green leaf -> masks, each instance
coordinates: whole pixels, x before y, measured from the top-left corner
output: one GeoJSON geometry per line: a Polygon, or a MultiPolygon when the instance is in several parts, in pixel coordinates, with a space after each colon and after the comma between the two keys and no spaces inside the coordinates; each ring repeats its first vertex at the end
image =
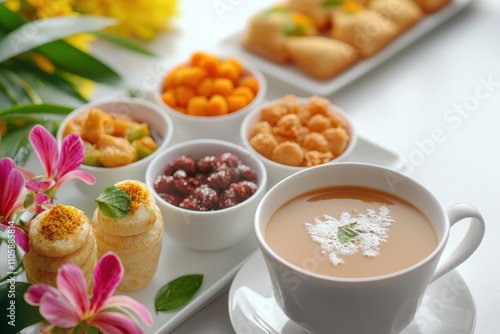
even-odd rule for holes
{"type": "Polygon", "coordinates": [[[0,285],[0,317],[2,320],[2,334],[14,334],[20,332],[22,329],[40,322],[44,320],[42,316],[40,315],[38,307],[31,306],[24,301],[24,294],[31,284],[24,282],[14,282],[10,281],[0,285]]]}
{"type": "Polygon", "coordinates": [[[74,109],[72,108],[53,104],[43,103],[41,104],[28,104],[12,106],[12,107],[0,110],[0,119],[3,119],[2,115],[3,116],[11,115],[16,114],[29,114],[34,115],[38,114],[40,115],[53,114],[65,116],[74,109]]]}
{"type": "MultiPolygon", "coordinates": [[[[16,59],[16,61],[10,63],[10,68],[26,81],[30,83],[33,88],[39,95],[44,97],[43,101],[48,102],[49,99],[45,96],[53,90],[50,88],[55,88],[56,91],[66,95],[79,103],[83,102],[84,103],[89,102],[75,87],[72,82],[67,79],[64,74],[57,70],[52,73],[48,73],[40,69],[31,61],[27,59],[16,59]]],[[[57,94],[57,100],[60,101],[60,94],[57,94]]]]}
{"type": "Polygon", "coordinates": [[[99,209],[102,214],[108,217],[117,218],[126,216],[130,213],[131,209],[131,196],[125,191],[115,186],[108,186],[104,191],[96,200],[99,209]]]}
{"type": "Polygon", "coordinates": [[[155,308],[156,312],[168,312],[180,308],[190,301],[202,285],[203,279],[203,275],[199,274],[193,274],[191,275],[181,276],[171,281],[162,287],[157,293],[155,297],[155,308]]]}
{"type": "Polygon", "coordinates": [[[131,39],[120,36],[114,34],[110,34],[102,31],[97,31],[92,33],[101,39],[106,41],[119,46],[123,48],[128,49],[140,53],[150,56],[154,56],[157,55],[139,43],[131,39]]]}
{"type": "Polygon", "coordinates": [[[344,4],[345,0],[325,0],[320,4],[324,7],[335,7],[342,6],[344,4]]]}
{"type": "Polygon", "coordinates": [[[122,84],[120,76],[116,72],[96,58],[63,41],[59,40],[41,46],[37,48],[39,52],[51,60],[57,68],[93,81],[115,86],[119,86],[122,84]]]}
{"type": "Polygon", "coordinates": [[[338,235],[339,241],[343,244],[350,241],[350,240],[360,234],[359,233],[359,232],[352,228],[358,223],[355,222],[351,223],[341,226],[338,227],[338,235]]]}
{"type": "Polygon", "coordinates": [[[37,103],[41,103],[42,101],[40,97],[34,90],[30,83],[19,76],[17,72],[13,69],[2,66],[0,69],[0,85],[4,85],[4,90],[11,98],[14,104],[30,103],[31,102],[37,103]]]}
{"type": "Polygon", "coordinates": [[[77,16],[68,16],[56,17],[30,21],[19,27],[3,38],[0,42],[0,62],[1,62],[47,43],[85,32],[97,31],[111,25],[117,21],[108,18],[86,15],[79,15],[77,16]]]}

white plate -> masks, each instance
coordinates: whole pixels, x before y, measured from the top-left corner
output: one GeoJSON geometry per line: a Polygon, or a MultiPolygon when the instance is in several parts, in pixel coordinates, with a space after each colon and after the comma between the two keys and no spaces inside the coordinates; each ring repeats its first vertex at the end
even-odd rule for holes
{"type": "Polygon", "coordinates": [[[299,68],[294,65],[279,65],[256,55],[243,48],[240,41],[241,33],[229,37],[222,42],[222,47],[232,52],[232,54],[256,65],[264,72],[278,79],[314,94],[324,95],[328,95],[338,90],[376,67],[429,32],[455,15],[475,0],[453,0],[450,4],[433,14],[425,16],[420,22],[397,38],[390,44],[382,50],[370,58],[361,61],[341,74],[330,80],[322,81],[314,79],[303,72],[299,68]]]}
{"type": "MultiPolygon", "coordinates": [[[[151,334],[167,333],[184,321],[196,311],[224,291],[229,285],[239,269],[251,253],[257,249],[257,244],[252,233],[243,241],[232,247],[218,251],[205,252],[188,250],[178,245],[167,235],[163,235],[163,245],[157,270],[151,282],[145,288],[133,293],[126,293],[147,307],[153,316],[154,324],[151,328],[144,327],[145,332],[151,334]],[[154,307],[154,298],[157,291],[169,281],[182,275],[199,273],[204,275],[203,283],[198,293],[186,306],[174,312],[156,314],[154,307]]],[[[397,154],[363,138],[359,138],[357,147],[350,160],[377,164],[396,169],[402,165],[402,160],[397,154]]],[[[75,181],[64,185],[58,190],[56,202],[72,205],[84,211],[91,218],[96,205],[95,200],[82,194],[76,187],[75,181]]],[[[26,167],[36,170],[38,163],[33,153],[26,167]]],[[[176,135],[172,142],[177,142],[180,140],[176,135]]],[[[253,221],[253,217],[244,217],[248,219],[253,221]]],[[[24,274],[20,279],[25,280],[24,274]]]]}
{"type": "MultiPolygon", "coordinates": [[[[261,252],[257,249],[241,268],[234,279],[229,292],[229,299],[228,303],[230,320],[236,334],[250,333],[255,334],[306,334],[304,330],[287,318],[275,302],[272,292],[272,287],[261,252]]],[[[427,290],[420,308],[412,323],[401,332],[401,334],[470,334],[474,332],[476,314],[475,305],[467,284],[456,270],[454,270],[433,283],[427,290]]]]}

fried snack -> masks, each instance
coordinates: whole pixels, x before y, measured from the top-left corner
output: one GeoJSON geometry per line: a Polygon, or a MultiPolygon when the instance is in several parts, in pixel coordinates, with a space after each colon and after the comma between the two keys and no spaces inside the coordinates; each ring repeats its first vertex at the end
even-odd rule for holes
{"type": "Polygon", "coordinates": [[[23,261],[28,281],[34,283],[41,283],[56,286],[57,271],[63,264],[70,263],[78,265],[82,270],[90,291],[92,284],[93,271],[97,261],[97,248],[95,236],[88,219],[81,210],[71,206],[58,204],[51,208],[41,213],[30,223],[29,239],[30,245],[30,251],[25,254],[23,261]]]}
{"type": "Polygon", "coordinates": [[[283,6],[279,6],[264,10],[254,15],[250,20],[245,32],[245,35],[242,42],[244,47],[250,51],[270,60],[279,63],[287,63],[288,57],[285,47],[286,38],[293,36],[308,36],[313,35],[317,32],[313,24],[310,19],[306,16],[283,6]]]}
{"type": "Polygon", "coordinates": [[[250,129],[248,136],[251,147],[266,158],[290,166],[307,167],[325,163],[342,154],[346,149],[350,139],[350,128],[348,122],[339,114],[332,110],[330,101],[322,97],[312,96],[301,104],[295,96],[289,95],[277,101],[264,107],[260,111],[260,118],[250,129]]]}
{"type": "Polygon", "coordinates": [[[335,39],[342,41],[350,45],[356,49],[362,58],[368,58],[382,49],[394,39],[398,33],[398,29],[396,24],[374,11],[367,9],[361,8],[354,12],[350,12],[343,10],[336,10],[332,12],[332,27],[330,31],[330,36],[335,39]]]}
{"type": "Polygon", "coordinates": [[[369,3],[369,8],[375,11],[387,19],[388,19],[395,23],[398,29],[398,34],[402,33],[420,21],[424,14],[421,8],[412,0],[371,0],[369,3]]]}
{"type": "Polygon", "coordinates": [[[304,71],[316,79],[325,80],[330,79],[344,71],[353,65],[358,61],[359,57],[354,47],[342,41],[320,36],[312,36],[310,37],[295,37],[286,39],[286,49],[291,60],[296,64],[304,71]]]}
{"type": "Polygon", "coordinates": [[[290,8],[299,12],[309,17],[317,29],[320,30],[325,28],[329,25],[330,21],[330,15],[332,8],[324,5],[325,0],[289,0],[288,4],[290,8]]]}
{"type": "Polygon", "coordinates": [[[97,209],[93,212],[92,223],[97,242],[97,252],[99,257],[109,251],[114,252],[120,259],[124,267],[124,277],[118,289],[122,291],[135,291],[147,285],[152,278],[156,270],[162,246],[162,237],[164,229],[164,220],[151,192],[144,183],[133,180],[124,180],[114,185],[131,195],[131,211],[127,216],[114,218],[105,216],[97,209]]]}
{"type": "Polygon", "coordinates": [[[430,14],[428,13],[433,13],[441,9],[445,6],[451,2],[451,0],[412,0],[420,6],[425,13],[430,14]]]}

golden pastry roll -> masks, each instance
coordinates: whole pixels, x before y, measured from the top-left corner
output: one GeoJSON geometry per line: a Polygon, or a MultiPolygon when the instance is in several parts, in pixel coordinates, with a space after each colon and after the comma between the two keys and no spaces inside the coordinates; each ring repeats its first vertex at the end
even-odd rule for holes
{"type": "Polygon", "coordinates": [[[147,256],[149,250],[158,243],[161,244],[164,227],[164,223],[163,218],[159,210],[156,211],[156,218],[155,222],[150,229],[138,235],[130,236],[117,236],[106,232],[102,227],[103,223],[98,218],[97,209],[92,220],[92,225],[96,236],[98,252],[98,258],[108,251],[112,251],[119,257],[123,263],[140,261],[143,258],[147,256]]]}
{"type": "Polygon", "coordinates": [[[74,207],[60,204],[56,204],[51,208],[41,213],[30,222],[29,236],[30,250],[46,257],[57,257],[66,256],[75,252],[82,247],[89,238],[91,232],[91,228],[89,220],[82,211],[74,207]]]}
{"type": "Polygon", "coordinates": [[[157,206],[147,185],[139,181],[133,180],[124,180],[113,185],[127,193],[130,197],[130,211],[124,217],[110,217],[103,215],[99,208],[95,210],[92,219],[92,226],[96,237],[98,258],[110,250],[120,258],[124,268],[124,277],[119,287],[119,291],[134,291],[147,285],[155,273],[162,247],[162,238],[164,230],[164,221],[160,210],[157,206]]]}
{"type": "Polygon", "coordinates": [[[291,36],[307,36],[316,34],[316,30],[311,20],[306,16],[283,6],[277,6],[262,11],[252,16],[246,28],[242,43],[245,48],[252,52],[272,61],[279,63],[286,63],[288,60],[285,44],[287,38],[291,36]]]}
{"type": "Polygon", "coordinates": [[[358,54],[354,47],[344,42],[327,37],[315,36],[309,37],[296,37],[288,38],[286,44],[286,48],[289,56],[298,67],[314,78],[323,80],[332,78],[344,71],[356,63],[359,58],[358,54]]]}
{"type": "Polygon", "coordinates": [[[433,13],[441,9],[445,6],[451,2],[451,0],[412,0],[420,6],[425,13],[433,13]]]}
{"type": "Polygon", "coordinates": [[[33,251],[29,252],[30,259],[36,269],[37,268],[49,272],[56,272],[62,265],[68,263],[72,263],[81,266],[90,258],[97,258],[97,246],[95,237],[93,231],[90,232],[88,240],[84,243],[82,247],[74,252],[65,256],[55,257],[49,257],[45,256],[33,251]]]}
{"type": "Polygon", "coordinates": [[[397,26],[391,21],[374,11],[369,9],[361,9],[357,11],[352,12],[341,10],[337,10],[332,13],[332,27],[330,31],[330,36],[335,39],[342,41],[352,46],[358,51],[362,58],[366,58],[370,57],[382,49],[388,44],[397,36],[398,32],[397,26]]]}
{"type": "Polygon", "coordinates": [[[398,32],[401,33],[405,31],[420,21],[424,14],[421,8],[412,0],[371,0],[369,4],[369,8],[395,23],[398,28],[398,32]]]}
{"type": "Polygon", "coordinates": [[[123,190],[129,194],[131,198],[131,210],[130,214],[124,217],[108,217],[104,215],[97,209],[98,219],[101,224],[102,229],[108,233],[117,236],[128,236],[137,235],[143,233],[152,227],[156,220],[156,203],[154,197],[146,184],[138,181],[127,180],[115,183],[115,186],[123,190]]]}

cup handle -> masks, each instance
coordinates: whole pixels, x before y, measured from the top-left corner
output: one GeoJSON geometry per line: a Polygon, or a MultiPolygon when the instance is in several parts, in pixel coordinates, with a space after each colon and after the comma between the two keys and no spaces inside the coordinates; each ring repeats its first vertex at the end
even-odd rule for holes
{"type": "Polygon", "coordinates": [[[466,260],[469,256],[473,254],[481,242],[485,231],[485,226],[483,218],[479,211],[475,208],[467,204],[457,204],[448,208],[447,212],[450,228],[459,221],[465,218],[471,218],[470,225],[463,239],[446,259],[439,264],[432,279],[434,281],[450,271],[466,260]]]}

